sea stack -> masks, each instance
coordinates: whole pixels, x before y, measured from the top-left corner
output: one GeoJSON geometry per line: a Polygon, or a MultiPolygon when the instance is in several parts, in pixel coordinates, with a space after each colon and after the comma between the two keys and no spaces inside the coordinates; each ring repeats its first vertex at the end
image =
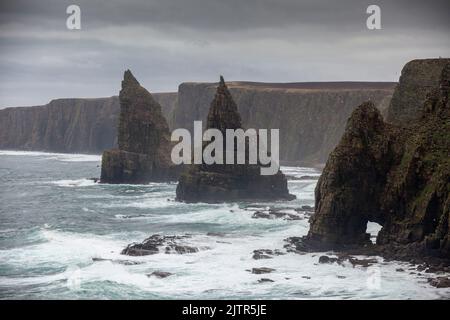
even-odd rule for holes
{"type": "MultiPolygon", "coordinates": [[[[384,255],[395,258],[414,259],[418,257],[432,256],[450,259],[450,107],[449,102],[450,80],[450,59],[439,59],[438,61],[422,60],[415,60],[407,65],[407,71],[421,74],[438,71],[427,68],[430,64],[435,65],[439,64],[443,67],[439,70],[438,83],[430,89],[419,115],[411,117],[408,125],[401,119],[396,123],[384,122],[378,110],[370,103],[366,103],[357,108],[349,119],[345,133],[339,144],[330,156],[316,187],[316,213],[312,216],[309,233],[303,240],[303,245],[310,248],[329,250],[352,246],[370,245],[369,236],[366,232],[367,221],[378,222],[383,227],[378,235],[376,248],[384,255]]],[[[393,101],[393,107],[407,109],[408,105],[398,105],[398,101],[393,101]]],[[[401,91],[411,87],[406,83],[396,89],[401,91]]],[[[407,96],[406,92],[396,92],[395,96],[407,96]]]]}
{"type": "Polygon", "coordinates": [[[119,95],[120,105],[120,111],[118,129],[118,149],[104,151],[102,158],[101,183],[118,183],[141,184],[153,181],[161,181],[176,180],[178,167],[173,166],[170,157],[171,148],[169,127],[161,111],[161,107],[147,90],[140,85],[131,72],[127,70],[124,74],[124,78],[122,82],[122,88],[119,95]]]}
{"type": "MultiPolygon", "coordinates": [[[[204,163],[188,166],[187,170],[180,176],[176,192],[177,201],[194,202],[206,202],[210,203],[228,201],[247,200],[275,200],[279,199],[290,200],[296,198],[288,192],[286,176],[279,170],[273,175],[260,175],[261,164],[249,164],[247,160],[244,164],[208,164],[204,163]]],[[[226,136],[226,129],[237,129],[242,128],[240,114],[222,76],[220,81],[214,98],[210,107],[207,119],[206,129],[219,129],[224,137],[226,136]]],[[[224,141],[224,157],[226,157],[227,149],[224,141]]],[[[248,150],[246,146],[246,159],[248,160],[248,150]]]]}

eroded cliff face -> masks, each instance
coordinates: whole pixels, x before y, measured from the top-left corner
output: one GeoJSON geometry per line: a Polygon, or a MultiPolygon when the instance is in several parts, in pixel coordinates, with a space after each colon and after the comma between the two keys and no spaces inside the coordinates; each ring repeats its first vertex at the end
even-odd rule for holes
{"type": "Polygon", "coordinates": [[[97,153],[114,145],[116,139],[115,134],[117,117],[119,106],[117,97],[109,98],[87,99],[62,99],[52,100],[48,105],[32,107],[8,108],[0,111],[0,149],[17,149],[77,153],[97,153]]]}
{"type": "MultiPolygon", "coordinates": [[[[373,101],[378,108],[385,110],[389,104],[395,83],[305,83],[275,84],[236,82],[230,82],[228,86],[241,116],[243,126],[247,128],[255,128],[280,129],[280,159],[285,162],[290,162],[308,164],[324,163],[330,152],[335,147],[343,133],[346,121],[355,107],[367,100],[373,101]]],[[[172,128],[181,127],[192,130],[193,120],[204,120],[208,114],[209,104],[213,98],[217,84],[197,83],[184,83],[179,86],[178,104],[169,123],[172,128]]]]}
{"type": "MultiPolygon", "coordinates": [[[[369,244],[366,225],[369,220],[380,223],[382,227],[377,239],[377,243],[384,254],[400,258],[429,255],[450,258],[449,214],[450,210],[450,108],[449,101],[450,79],[450,63],[441,69],[438,84],[429,91],[426,99],[417,115],[407,125],[403,120],[396,124],[384,122],[378,110],[370,102],[360,106],[352,113],[341,141],[330,156],[316,188],[316,211],[312,217],[309,233],[303,240],[304,246],[319,249],[335,249],[369,244]]],[[[406,69],[413,68],[423,73],[427,72],[430,61],[415,61],[407,64],[406,69]]],[[[399,92],[410,85],[405,84],[397,89],[399,92]]],[[[396,97],[404,94],[396,92],[396,97]]]]}
{"type": "MultiPolygon", "coordinates": [[[[56,99],[44,106],[8,108],[0,110],[0,149],[23,150],[32,150],[73,153],[91,153],[98,154],[117,145],[117,125],[120,108],[118,96],[105,98],[85,99],[80,98],[56,99]]],[[[177,101],[177,93],[159,93],[154,95],[155,100],[163,104],[162,112],[167,117],[172,113],[177,101]]]]}

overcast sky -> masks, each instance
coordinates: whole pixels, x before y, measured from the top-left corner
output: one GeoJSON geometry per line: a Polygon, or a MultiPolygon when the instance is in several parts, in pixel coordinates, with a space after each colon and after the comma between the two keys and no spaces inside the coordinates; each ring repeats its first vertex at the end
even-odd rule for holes
{"type": "Polygon", "coordinates": [[[93,0],[86,1],[42,0],[0,0],[0,107],[46,104],[51,99],[65,97],[100,97],[118,94],[123,70],[130,68],[142,85],[153,92],[176,91],[180,82],[193,81],[217,82],[219,74],[223,74],[226,80],[241,80],[275,82],[325,81],[397,81],[402,67],[407,61],[417,58],[450,57],[450,0],[405,1],[380,1],[342,0],[338,1],[298,0],[93,0]],[[381,6],[382,30],[367,30],[366,25],[366,9],[371,3],[381,6]],[[66,7],[75,3],[81,7],[81,30],[67,30],[66,25],[66,7]]]}

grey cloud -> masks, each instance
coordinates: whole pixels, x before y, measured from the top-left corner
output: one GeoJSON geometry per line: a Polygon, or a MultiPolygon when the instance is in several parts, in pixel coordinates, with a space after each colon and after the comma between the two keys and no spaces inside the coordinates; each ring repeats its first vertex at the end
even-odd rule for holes
{"type": "Polygon", "coordinates": [[[0,2],[0,106],[43,104],[53,98],[70,96],[93,97],[117,94],[123,69],[131,68],[142,83],[153,91],[175,91],[181,81],[215,81],[220,72],[230,80],[279,81],[376,80],[397,81],[402,65],[410,59],[449,55],[450,49],[448,12],[450,8],[449,1],[375,1],[382,9],[382,30],[370,31],[365,28],[365,10],[372,1],[346,0],[342,1],[256,0],[181,0],[137,1],[100,0],[94,1],[19,0],[0,2]],[[65,30],[66,7],[74,3],[79,4],[82,12],[82,31],[65,30]]]}

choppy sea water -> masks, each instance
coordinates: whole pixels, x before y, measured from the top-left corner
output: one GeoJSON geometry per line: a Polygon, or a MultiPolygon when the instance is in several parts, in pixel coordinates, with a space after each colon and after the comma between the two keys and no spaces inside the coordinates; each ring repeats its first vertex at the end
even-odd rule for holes
{"type": "MultiPolygon", "coordinates": [[[[428,274],[411,274],[410,265],[402,262],[384,262],[382,258],[378,258],[379,263],[367,268],[356,266],[318,263],[320,253],[299,254],[289,253],[268,259],[256,260],[252,258],[254,249],[282,249],[286,237],[306,235],[309,220],[259,219],[251,218],[254,212],[263,208],[282,208],[286,212],[296,213],[294,209],[307,205],[314,206],[314,190],[317,180],[289,180],[289,191],[297,196],[295,201],[264,203],[186,204],[174,201],[176,184],[154,183],[147,185],[102,185],[87,179],[100,175],[100,156],[6,151],[0,151],[0,299],[240,299],[446,299],[450,298],[450,290],[433,288],[427,282],[428,274]],[[129,243],[142,241],[152,234],[175,235],[191,234],[186,244],[200,248],[200,252],[180,255],[160,253],[142,257],[121,256],[120,251],[129,243]],[[260,266],[276,269],[272,273],[259,275],[246,271],[260,266]],[[174,275],[162,279],[146,276],[154,271],[170,272],[174,275]],[[262,278],[270,278],[273,282],[257,282],[262,278]],[[94,261],[96,257],[111,260],[94,261]],[[406,272],[397,272],[400,267],[406,272]]],[[[282,167],[283,172],[291,176],[317,176],[321,173],[312,168],[282,167]]],[[[376,236],[377,226],[370,224],[367,229],[376,236]]]]}

